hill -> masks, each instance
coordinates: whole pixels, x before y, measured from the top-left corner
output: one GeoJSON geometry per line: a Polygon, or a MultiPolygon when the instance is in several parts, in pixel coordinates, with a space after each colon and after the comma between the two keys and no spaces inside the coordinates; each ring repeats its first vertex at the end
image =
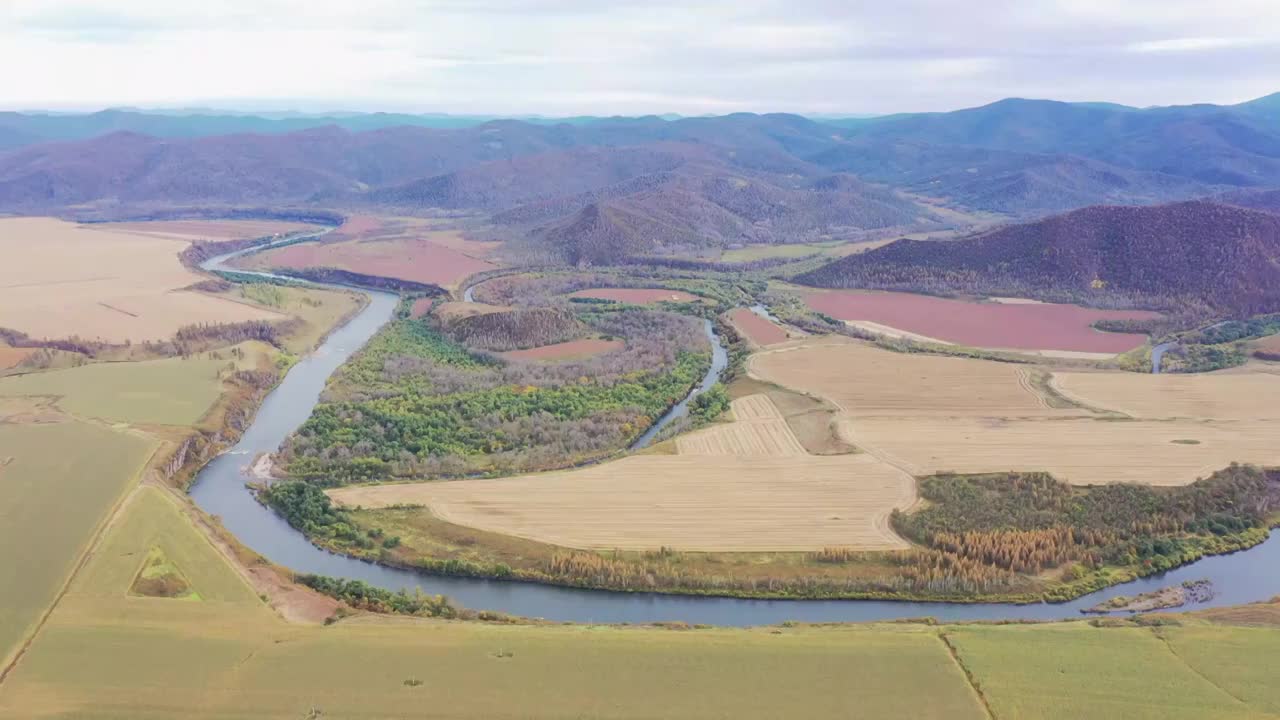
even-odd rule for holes
{"type": "Polygon", "coordinates": [[[1195,304],[1225,316],[1242,316],[1280,310],[1280,216],[1201,200],[1148,207],[1099,206],[1082,209],[1036,222],[1012,226],[948,244],[902,240],[860,255],[850,256],[798,277],[797,281],[814,286],[846,288],[857,287],[1020,295],[1032,297],[1069,298],[1090,303],[1128,303],[1183,310],[1195,304]]]}

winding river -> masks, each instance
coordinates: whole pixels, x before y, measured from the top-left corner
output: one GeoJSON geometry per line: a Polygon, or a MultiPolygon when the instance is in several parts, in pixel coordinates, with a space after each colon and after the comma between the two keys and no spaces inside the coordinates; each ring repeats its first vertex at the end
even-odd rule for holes
{"type": "MultiPolygon", "coordinates": [[[[235,446],[206,465],[194,480],[190,495],[201,508],[215,516],[246,545],[276,563],[303,572],[360,580],[392,590],[418,588],[430,594],[445,594],[463,606],[551,620],[590,623],[641,623],[669,621],[732,626],[767,625],[786,621],[823,622],[875,621],[931,616],[943,621],[1076,618],[1080,610],[1110,597],[1136,594],[1188,580],[1210,579],[1219,595],[1196,608],[1238,604],[1267,599],[1280,593],[1280,532],[1256,548],[1229,555],[1211,557],[1168,573],[1113,587],[1069,603],[1028,605],[838,600],[758,600],[581,590],[518,582],[436,577],[370,563],[320,550],[273,512],[258,503],[246,487],[248,465],[258,453],[273,452],[312,413],[329,376],[392,317],[398,300],[393,294],[366,291],[371,299],[367,306],[288,372],[277,388],[266,397],[251,426],[235,446]]],[[[261,247],[212,258],[201,265],[206,270],[230,269],[223,264],[232,257],[256,251],[261,247]]],[[[699,388],[710,387],[724,366],[714,364],[699,388]]],[[[711,327],[707,328],[718,358],[725,352],[711,327]]]]}

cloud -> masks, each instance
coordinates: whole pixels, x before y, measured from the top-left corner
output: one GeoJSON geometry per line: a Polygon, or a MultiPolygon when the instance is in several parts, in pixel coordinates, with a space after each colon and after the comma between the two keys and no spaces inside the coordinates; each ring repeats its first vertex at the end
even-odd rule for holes
{"type": "Polygon", "coordinates": [[[1199,0],[990,0],[961,4],[948,0],[687,0],[305,0],[221,0],[212,4],[163,0],[4,0],[0,15],[0,66],[24,70],[0,74],[0,102],[10,107],[91,107],[107,105],[254,105],[454,112],[573,114],[585,113],[720,112],[735,110],[857,113],[950,109],[1013,95],[1148,104],[1237,101],[1280,89],[1269,68],[1280,67],[1280,15],[1269,0],[1222,0],[1210,7],[1199,0]]]}

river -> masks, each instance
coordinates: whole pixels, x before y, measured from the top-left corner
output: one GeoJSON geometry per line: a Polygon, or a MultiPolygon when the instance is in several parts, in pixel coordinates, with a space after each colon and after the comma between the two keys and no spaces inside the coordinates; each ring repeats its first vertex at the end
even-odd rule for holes
{"type": "MultiPolygon", "coordinates": [[[[273,452],[312,413],[329,376],[393,316],[398,297],[387,293],[366,291],[371,299],[367,306],[294,367],[265,399],[251,426],[236,445],[207,464],[197,475],[189,492],[197,505],[214,516],[245,545],[276,563],[303,572],[360,580],[392,590],[418,588],[430,594],[445,594],[464,607],[499,611],[515,615],[585,623],[645,623],[663,621],[732,626],[772,625],[790,620],[808,622],[876,621],[925,616],[945,621],[1012,619],[1042,620],[1080,617],[1079,611],[1116,595],[1132,595],[1188,580],[1210,579],[1219,594],[1200,608],[1265,600],[1280,593],[1280,532],[1252,550],[1209,558],[1165,574],[1106,589],[1069,603],[1028,605],[838,600],[757,600],[582,590],[519,582],[435,577],[358,560],[319,549],[272,511],[258,503],[246,487],[248,465],[258,453],[273,452]]],[[[208,270],[224,269],[226,259],[252,250],[212,258],[201,265],[208,270]]],[[[714,363],[703,386],[718,373],[714,363]]],[[[713,346],[725,351],[712,331],[713,346]]]]}

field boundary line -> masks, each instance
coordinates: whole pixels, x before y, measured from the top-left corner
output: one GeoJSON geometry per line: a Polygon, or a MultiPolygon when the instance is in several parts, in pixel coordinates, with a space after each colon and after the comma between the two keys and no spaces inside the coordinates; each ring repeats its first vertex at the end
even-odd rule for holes
{"type": "Polygon", "coordinates": [[[74,581],[100,546],[108,530],[116,524],[124,509],[133,499],[142,486],[142,481],[161,449],[163,443],[157,443],[155,448],[132,478],[131,487],[117,498],[111,509],[101,521],[90,538],[80,556],[52,601],[42,614],[32,630],[0,669],[0,688],[20,662],[44,628],[50,618],[69,590],[74,581]]]}
{"type": "Polygon", "coordinates": [[[950,657],[963,674],[968,684],[975,694],[989,720],[998,720],[988,700],[974,676],[964,663],[958,652],[957,648],[953,645],[945,631],[934,634],[947,649],[950,657]]]}
{"type": "Polygon", "coordinates": [[[1157,628],[1151,628],[1152,633],[1179,663],[1205,682],[1240,704],[1251,710],[1257,709],[1242,698],[1236,695],[1212,680],[1185,660],[1177,651],[1166,635],[1157,628]]]}

